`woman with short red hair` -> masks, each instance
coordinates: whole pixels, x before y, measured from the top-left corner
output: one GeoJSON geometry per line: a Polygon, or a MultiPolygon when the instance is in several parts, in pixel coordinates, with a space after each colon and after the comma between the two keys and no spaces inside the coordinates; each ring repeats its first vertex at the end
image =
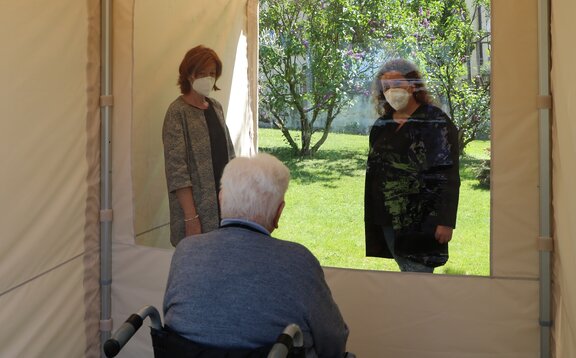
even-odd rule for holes
{"type": "Polygon", "coordinates": [[[189,50],[185,55],[179,67],[178,84],[182,94],[169,105],[165,116],[162,133],[164,149],[166,178],[169,195],[170,217],[170,240],[174,247],[184,237],[214,230],[219,226],[220,217],[218,203],[219,182],[225,165],[234,157],[234,148],[225,121],[221,104],[209,95],[214,90],[219,90],[216,84],[222,73],[222,63],[215,51],[200,44],[189,50]]]}

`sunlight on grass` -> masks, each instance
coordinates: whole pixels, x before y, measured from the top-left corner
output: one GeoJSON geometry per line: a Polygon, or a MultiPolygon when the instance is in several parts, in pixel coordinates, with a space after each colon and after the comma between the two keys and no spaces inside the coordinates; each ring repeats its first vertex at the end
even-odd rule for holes
{"type": "MultiPolygon", "coordinates": [[[[363,212],[365,165],[368,148],[368,136],[331,133],[326,142],[312,159],[294,158],[280,131],[272,129],[259,129],[259,150],[275,155],[290,168],[292,179],[286,197],[286,204],[279,228],[273,234],[277,238],[301,243],[310,249],[318,258],[323,266],[359,269],[399,271],[393,260],[365,257],[363,212]]],[[[457,227],[450,245],[450,259],[446,265],[436,269],[436,273],[475,275],[487,276],[490,272],[489,254],[490,250],[490,191],[478,187],[475,174],[483,159],[489,159],[489,141],[475,141],[469,145],[461,163],[461,185],[457,227]]]]}

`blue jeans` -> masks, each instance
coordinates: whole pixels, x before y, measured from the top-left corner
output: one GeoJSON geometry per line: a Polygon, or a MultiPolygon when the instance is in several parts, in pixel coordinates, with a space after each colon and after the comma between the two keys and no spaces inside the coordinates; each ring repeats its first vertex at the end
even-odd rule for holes
{"type": "Polygon", "coordinates": [[[418,272],[433,273],[434,268],[425,265],[421,263],[410,260],[402,256],[396,254],[394,249],[395,235],[393,227],[383,227],[383,232],[385,239],[387,245],[395,260],[399,267],[402,272],[418,272]]]}

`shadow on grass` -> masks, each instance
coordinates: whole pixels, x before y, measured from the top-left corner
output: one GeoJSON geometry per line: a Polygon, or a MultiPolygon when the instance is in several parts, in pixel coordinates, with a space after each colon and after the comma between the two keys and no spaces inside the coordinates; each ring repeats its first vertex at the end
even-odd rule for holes
{"type": "MultiPolygon", "coordinates": [[[[292,180],[296,181],[304,185],[308,184],[319,183],[326,187],[334,187],[334,182],[343,177],[351,177],[358,176],[359,172],[364,172],[366,168],[366,164],[367,154],[362,151],[344,150],[334,150],[320,149],[313,157],[305,158],[301,158],[294,155],[292,149],[288,147],[259,147],[260,151],[272,154],[282,161],[291,171],[292,180]]],[[[460,172],[461,180],[477,181],[476,176],[480,167],[482,166],[484,160],[467,155],[463,155],[460,160],[460,172]]],[[[472,185],[472,189],[484,191],[490,189],[482,186],[478,183],[472,185]]]]}
{"type": "Polygon", "coordinates": [[[260,147],[259,150],[273,155],[283,162],[290,170],[292,179],[304,185],[316,183],[320,183],[326,187],[335,187],[334,182],[343,177],[354,177],[359,175],[358,171],[365,172],[366,164],[366,154],[360,151],[344,150],[332,150],[322,149],[316,153],[313,157],[305,158],[301,158],[294,156],[291,148],[283,147],[260,147]]]}

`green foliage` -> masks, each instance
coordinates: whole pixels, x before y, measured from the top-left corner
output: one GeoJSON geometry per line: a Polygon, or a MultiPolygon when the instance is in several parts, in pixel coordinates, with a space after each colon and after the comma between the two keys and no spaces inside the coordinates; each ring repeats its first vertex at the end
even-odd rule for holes
{"type": "Polygon", "coordinates": [[[420,67],[427,80],[429,89],[439,101],[445,104],[451,117],[459,129],[459,140],[460,150],[462,154],[467,144],[476,139],[487,136],[489,132],[490,109],[490,81],[489,66],[484,65],[480,72],[473,75],[469,67],[470,57],[481,43],[489,42],[489,32],[475,29],[475,20],[482,14],[477,7],[482,5],[485,12],[489,10],[489,3],[485,1],[474,2],[472,14],[468,8],[465,0],[445,0],[411,1],[396,0],[396,11],[387,15],[389,19],[396,18],[399,24],[393,27],[386,38],[386,49],[393,52],[398,56],[412,60],[420,67]],[[403,3],[407,6],[398,6],[403,3]]]}
{"type": "Polygon", "coordinates": [[[314,155],[327,139],[333,121],[340,112],[351,104],[355,95],[369,95],[372,77],[380,65],[391,57],[401,57],[414,61],[422,70],[431,91],[445,106],[460,130],[460,149],[462,153],[468,143],[489,132],[490,83],[489,66],[484,66],[483,72],[474,75],[469,68],[470,58],[479,43],[489,43],[489,32],[475,29],[474,20],[483,13],[478,11],[478,5],[489,11],[489,0],[477,0],[473,2],[473,12],[469,10],[464,0],[261,0],[260,20],[260,117],[280,129],[295,154],[302,157],[314,155]],[[290,128],[299,128],[299,137],[295,138],[291,133],[290,128]],[[311,140],[316,132],[322,133],[316,140],[311,140]],[[296,123],[291,123],[291,118],[296,118],[296,123]]]}
{"type": "MultiPolygon", "coordinates": [[[[475,174],[475,179],[479,180],[478,181],[478,187],[484,189],[490,189],[491,171],[490,148],[484,145],[482,156],[479,155],[478,151],[476,151],[478,158],[482,159],[480,163],[477,167],[475,174]]],[[[480,141],[470,143],[472,144],[468,147],[474,147],[474,145],[480,141]]]]}
{"type": "Polygon", "coordinates": [[[456,125],[459,129],[459,143],[460,153],[463,153],[467,145],[476,139],[488,137],[490,132],[490,95],[488,86],[483,86],[465,81],[460,81],[460,86],[453,89],[452,94],[451,107],[452,117],[456,125]]]}
{"type": "Polygon", "coordinates": [[[350,95],[365,87],[366,77],[372,75],[364,65],[368,55],[364,49],[371,44],[374,20],[380,11],[379,1],[341,0],[322,1],[316,0],[262,0],[261,4],[260,21],[260,108],[263,119],[274,123],[283,133],[294,152],[302,156],[313,155],[326,140],[334,118],[352,102],[350,95]],[[301,145],[296,142],[289,130],[290,124],[287,119],[298,117],[301,145]],[[319,129],[323,134],[316,142],[312,142],[312,135],[319,129]]]}
{"type": "Polygon", "coordinates": [[[482,165],[478,170],[476,177],[477,178],[479,182],[479,186],[482,188],[489,189],[490,187],[490,160],[487,160],[483,161],[482,165]]]}

